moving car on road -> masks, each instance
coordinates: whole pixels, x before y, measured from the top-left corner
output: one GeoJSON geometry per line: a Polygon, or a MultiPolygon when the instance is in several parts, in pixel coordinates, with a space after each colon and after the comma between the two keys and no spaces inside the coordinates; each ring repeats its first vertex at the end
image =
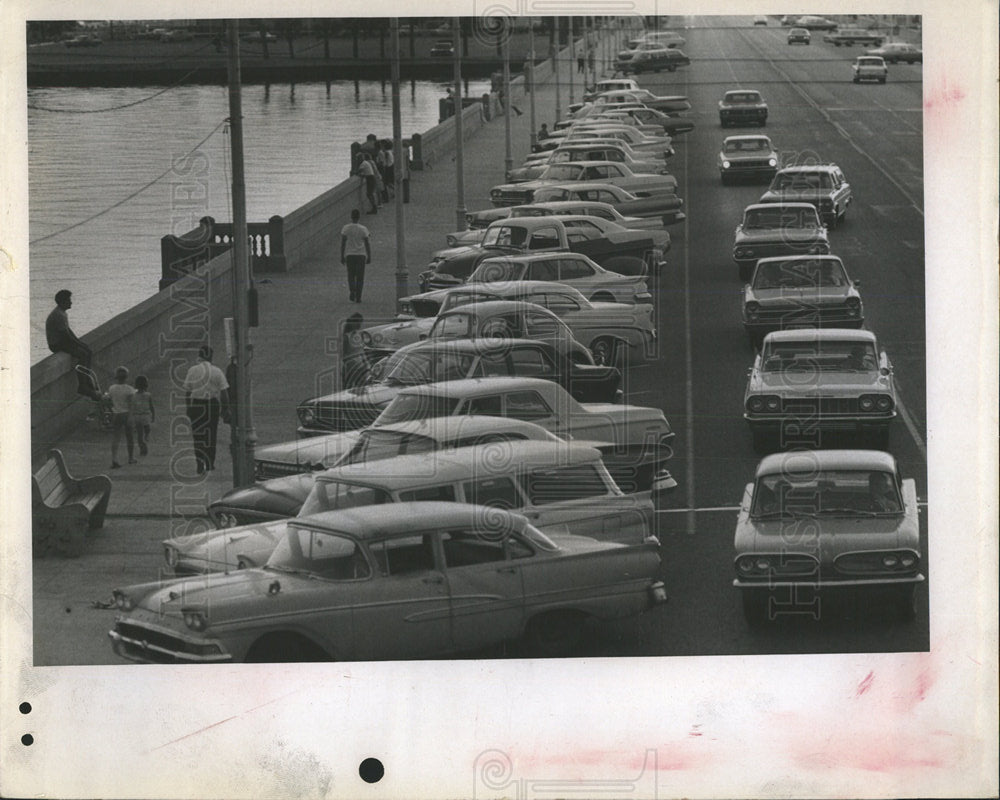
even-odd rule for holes
{"type": "Polygon", "coordinates": [[[906,43],[886,43],[880,47],[864,51],[867,56],[874,56],[883,58],[887,64],[894,64],[898,62],[913,63],[922,63],[922,50],[914,45],[906,43]]]}
{"type": "Polygon", "coordinates": [[[659,43],[647,42],[641,44],[634,50],[621,51],[618,55],[615,62],[615,69],[625,74],[638,74],[642,72],[659,72],[665,69],[669,72],[674,72],[679,66],[686,66],[690,64],[690,58],[680,50],[675,47],[668,47],[659,43]]]}
{"type": "Polygon", "coordinates": [[[860,83],[863,81],[876,81],[882,83],[886,83],[888,71],[884,59],[878,56],[870,56],[866,55],[857,57],[852,67],[853,75],[852,79],[854,83],[860,83]]]}
{"type": "Polygon", "coordinates": [[[532,655],[569,655],[580,640],[586,619],[612,619],[640,613],[666,600],[665,587],[656,577],[661,563],[655,539],[630,547],[577,536],[542,534],[522,516],[494,508],[434,502],[400,504],[331,512],[291,523],[266,564],[260,568],[172,582],[159,582],[115,589],[114,597],[120,612],[109,635],[115,652],[125,659],[150,663],[210,663],[396,659],[438,656],[524,638],[532,655]]]}
{"type": "Polygon", "coordinates": [[[787,43],[788,45],[799,43],[807,45],[811,45],[811,34],[809,30],[804,28],[795,27],[789,30],[787,36],[787,43]]]}
{"type": "Polygon", "coordinates": [[[431,48],[430,53],[431,57],[449,57],[454,55],[454,46],[452,40],[439,40],[434,43],[431,48]]]}
{"type": "Polygon", "coordinates": [[[768,190],[760,197],[759,204],[775,203],[806,202],[815,206],[824,224],[831,228],[842,222],[852,199],[851,187],[838,166],[834,164],[821,165],[791,166],[783,168],[776,174],[768,190]]]}
{"type": "Polygon", "coordinates": [[[768,107],[758,90],[728,90],[718,104],[720,122],[721,126],[756,124],[762,126],[766,125],[768,114],[768,107]]]}
{"type": "Polygon", "coordinates": [[[747,281],[751,276],[755,265],[761,258],[784,255],[825,254],[830,252],[827,230],[821,223],[815,207],[809,203],[797,203],[790,202],[753,204],[745,209],[741,224],[736,228],[733,249],[733,258],[737,265],[740,280],[747,281]]]}
{"type": "Polygon", "coordinates": [[[877,610],[885,608],[894,616],[908,621],[915,615],[915,590],[923,581],[915,481],[901,478],[896,460],[887,453],[863,450],[808,451],[768,456],[759,463],[754,482],[746,486],[740,507],[734,541],[734,586],[739,590],[747,623],[755,626],[781,618],[782,614],[809,615],[816,620],[825,615],[828,601],[851,600],[877,610]]]}
{"type": "Polygon", "coordinates": [[[779,155],[773,146],[769,137],[762,135],[740,135],[728,137],[724,140],[718,159],[721,182],[726,184],[739,177],[759,178],[763,176],[769,181],[777,171],[779,164],[779,155]]]}
{"type": "Polygon", "coordinates": [[[778,330],[809,327],[860,328],[864,321],[864,310],[857,283],[848,276],[840,258],[831,255],[762,258],[758,262],[751,281],[743,290],[743,322],[752,346],[759,346],[765,334],[778,330]]]}
{"type": "Polygon", "coordinates": [[[851,46],[858,44],[877,47],[883,44],[885,36],[879,33],[859,28],[840,28],[823,36],[823,41],[838,46],[851,46]]]}
{"type": "Polygon", "coordinates": [[[744,400],[744,416],[752,432],[755,449],[761,452],[775,447],[829,446],[822,436],[852,434],[872,438],[879,449],[888,449],[890,425],[896,414],[897,401],[891,365],[885,352],[879,349],[875,336],[869,331],[829,328],[825,329],[782,330],[768,334],[750,372],[744,400]]]}
{"type": "Polygon", "coordinates": [[[797,18],[793,24],[797,27],[801,27],[811,31],[815,30],[824,31],[830,31],[834,30],[838,27],[837,23],[824,17],[812,15],[804,15],[797,18]]]}

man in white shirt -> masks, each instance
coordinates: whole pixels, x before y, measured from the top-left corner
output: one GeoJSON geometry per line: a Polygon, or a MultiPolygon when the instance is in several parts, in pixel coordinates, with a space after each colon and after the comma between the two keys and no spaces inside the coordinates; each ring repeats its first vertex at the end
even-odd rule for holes
{"type": "Polygon", "coordinates": [[[347,269],[349,296],[351,302],[361,303],[365,268],[371,259],[370,233],[368,229],[359,223],[360,213],[358,209],[353,209],[351,213],[351,222],[343,227],[341,233],[341,264],[345,265],[347,269]]]}
{"type": "Polygon", "coordinates": [[[187,405],[187,414],[192,424],[192,434],[198,474],[214,469],[215,464],[218,422],[222,411],[223,404],[228,405],[228,394],[229,384],[222,370],[211,363],[213,352],[212,348],[206,345],[200,348],[197,362],[188,370],[184,383],[187,405]]]}

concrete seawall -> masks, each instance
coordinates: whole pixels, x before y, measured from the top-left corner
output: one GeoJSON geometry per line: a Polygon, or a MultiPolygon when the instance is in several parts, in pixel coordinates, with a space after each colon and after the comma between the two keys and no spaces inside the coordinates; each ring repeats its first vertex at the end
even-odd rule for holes
{"type": "MultiPolygon", "coordinates": [[[[232,315],[231,257],[229,251],[206,263],[193,274],[106,322],[81,337],[94,351],[93,365],[105,389],[116,366],[126,364],[134,376],[175,358],[192,360],[199,345],[211,339],[224,317],[232,315]]],[[[76,381],[68,354],[54,354],[31,366],[31,413],[33,458],[37,458],[52,444],[81,424],[94,405],[76,395],[76,381]]],[[[284,248],[289,271],[307,259],[336,251],[339,229],[353,208],[365,208],[361,180],[352,176],[284,217],[284,248]]],[[[455,128],[450,119],[421,134],[422,168],[433,169],[435,162],[450,161],[454,158],[455,128]]],[[[464,137],[472,138],[488,121],[480,103],[465,108],[462,116],[464,137]]],[[[525,97],[523,75],[511,80],[511,100],[515,105],[525,97]]],[[[536,65],[536,82],[543,83],[553,75],[550,60],[536,65]]],[[[35,315],[47,314],[49,309],[31,309],[35,315]]],[[[569,47],[560,52],[563,59],[568,58],[569,47]]],[[[214,344],[220,345],[218,332],[214,344]]]]}

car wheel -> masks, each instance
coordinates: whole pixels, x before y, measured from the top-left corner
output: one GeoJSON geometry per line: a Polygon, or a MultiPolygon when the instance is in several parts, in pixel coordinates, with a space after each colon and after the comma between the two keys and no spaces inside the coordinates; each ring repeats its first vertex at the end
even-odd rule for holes
{"type": "Polygon", "coordinates": [[[910,587],[894,599],[894,610],[896,618],[902,622],[910,622],[914,620],[916,616],[916,596],[914,588],[910,587]]]}
{"type": "Polygon", "coordinates": [[[763,626],[768,620],[768,604],[769,596],[762,591],[752,591],[744,590],[742,593],[742,606],[744,618],[748,625],[752,628],[758,628],[763,626]]]}
{"type": "MultiPolygon", "coordinates": [[[[766,455],[770,453],[773,448],[774,442],[774,438],[769,432],[761,430],[752,430],[753,448],[758,455],[766,455]]],[[[757,345],[754,343],[755,350],[757,345]]]]}
{"type": "Polygon", "coordinates": [[[597,292],[589,298],[591,302],[615,302],[615,298],[610,294],[606,292],[600,291],[597,292]]]}
{"type": "Polygon", "coordinates": [[[583,613],[575,611],[552,611],[540,614],[532,618],[528,623],[525,634],[525,642],[531,654],[542,657],[551,657],[571,655],[582,642],[585,617],[583,613]]]}
{"type": "Polygon", "coordinates": [[[316,645],[298,634],[290,633],[276,633],[266,635],[254,643],[249,650],[244,661],[248,663],[286,663],[331,661],[329,655],[316,645]]]}

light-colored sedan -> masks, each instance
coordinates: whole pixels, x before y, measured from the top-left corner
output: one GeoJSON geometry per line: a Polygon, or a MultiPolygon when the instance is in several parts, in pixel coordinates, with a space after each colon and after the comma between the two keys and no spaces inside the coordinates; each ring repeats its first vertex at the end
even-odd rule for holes
{"type": "Polygon", "coordinates": [[[601,161],[597,162],[579,162],[550,165],[537,179],[523,183],[501,185],[491,188],[490,199],[495,206],[520,205],[533,202],[535,190],[554,183],[581,182],[602,182],[619,186],[639,196],[661,193],[676,194],[677,179],[671,175],[636,174],[624,164],[614,162],[601,161]]]}
{"type": "Polygon", "coordinates": [[[326,513],[292,523],[264,567],[167,583],[159,582],[115,589],[114,597],[120,612],[109,634],[114,651],[125,660],[150,663],[200,663],[377,660],[440,656],[524,638],[530,656],[570,655],[581,641],[587,619],[609,620],[641,613],[667,600],[665,588],[657,576],[661,563],[655,539],[629,547],[573,535],[544,535],[522,517],[499,509],[455,503],[406,503],[326,513]]]}

